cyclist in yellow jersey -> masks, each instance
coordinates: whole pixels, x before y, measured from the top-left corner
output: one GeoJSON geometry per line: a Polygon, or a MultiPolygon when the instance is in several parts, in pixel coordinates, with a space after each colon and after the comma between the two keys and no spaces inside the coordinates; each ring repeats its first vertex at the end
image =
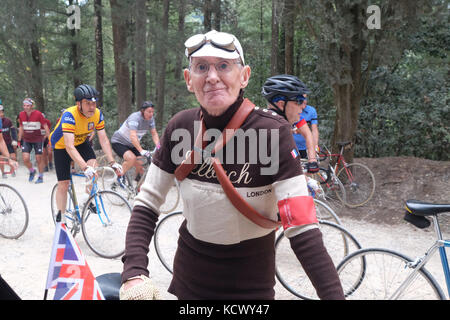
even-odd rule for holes
{"type": "Polygon", "coordinates": [[[59,212],[58,215],[66,209],[67,193],[69,187],[70,181],[71,162],[74,161],[83,171],[87,179],[92,179],[95,174],[96,158],[94,151],[88,141],[88,138],[95,129],[97,131],[100,144],[103,151],[107,156],[110,166],[121,176],[123,167],[114,160],[110,143],[104,128],[104,120],[102,112],[96,106],[96,99],[98,95],[98,91],[90,85],[82,84],[75,89],[74,93],[76,105],[68,108],[64,111],[55,127],[51,133],[49,139],[54,151],[54,161],[58,182],[58,186],[56,196],[57,207],[59,212]]]}

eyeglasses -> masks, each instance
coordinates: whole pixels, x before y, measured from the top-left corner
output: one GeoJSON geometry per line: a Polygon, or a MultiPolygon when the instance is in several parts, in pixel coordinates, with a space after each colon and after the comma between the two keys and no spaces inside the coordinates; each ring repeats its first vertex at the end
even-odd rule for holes
{"type": "Polygon", "coordinates": [[[228,60],[224,60],[216,63],[200,62],[196,63],[190,66],[190,69],[195,73],[199,75],[205,75],[209,72],[210,68],[210,65],[214,65],[215,69],[216,70],[218,74],[226,74],[233,70],[233,65],[238,64],[242,64],[238,61],[228,60]]]}
{"type": "Polygon", "coordinates": [[[234,37],[227,33],[221,32],[217,32],[213,34],[212,33],[208,39],[205,34],[199,34],[192,36],[186,40],[184,44],[187,50],[188,56],[189,57],[201,48],[207,43],[209,43],[214,46],[220,49],[230,52],[237,50],[239,55],[241,55],[239,51],[236,47],[234,43],[234,37]]]}

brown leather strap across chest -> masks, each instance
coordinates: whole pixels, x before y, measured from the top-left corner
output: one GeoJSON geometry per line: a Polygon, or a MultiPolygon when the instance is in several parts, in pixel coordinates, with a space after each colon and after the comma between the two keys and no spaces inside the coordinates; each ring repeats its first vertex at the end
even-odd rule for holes
{"type": "MultiPolygon", "coordinates": [[[[280,226],[281,222],[271,220],[258,213],[236,190],[229,179],[218,158],[210,157],[216,173],[217,178],[229,200],[234,205],[237,210],[254,223],[264,228],[272,229],[280,226]]],[[[214,147],[212,154],[215,154],[224,147],[227,142],[233,137],[236,130],[240,128],[243,123],[256,106],[246,98],[226,126],[214,147]]],[[[180,181],[184,180],[202,159],[202,150],[206,147],[207,141],[203,141],[203,135],[207,131],[203,120],[202,121],[202,126],[196,138],[193,149],[187,158],[175,169],[175,177],[180,181]]]]}

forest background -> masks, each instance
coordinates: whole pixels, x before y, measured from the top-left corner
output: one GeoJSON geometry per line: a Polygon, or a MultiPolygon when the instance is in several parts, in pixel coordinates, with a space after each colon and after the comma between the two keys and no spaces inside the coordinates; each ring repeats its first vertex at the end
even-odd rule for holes
{"type": "MultiPolygon", "coordinates": [[[[152,100],[156,106],[155,116],[158,130],[161,134],[170,118],[180,110],[197,106],[194,96],[187,92],[182,71],[187,65],[183,43],[189,36],[214,29],[235,34],[243,45],[246,63],[252,67],[252,76],[245,95],[259,106],[267,105],[259,92],[267,77],[281,73],[296,74],[311,90],[308,102],[318,110],[321,142],[335,149],[337,141],[354,141],[354,147],[346,152],[348,157],[378,157],[411,156],[443,161],[450,160],[449,64],[448,51],[450,47],[449,4],[444,0],[392,0],[380,1],[350,0],[331,1],[297,0],[88,0],[0,0],[0,97],[7,116],[14,120],[22,108],[22,100],[27,96],[36,100],[36,108],[44,112],[54,125],[62,109],[74,105],[73,90],[78,84],[87,83],[97,87],[101,94],[98,105],[105,114],[107,132],[110,137],[130,113],[137,110],[143,100],[152,100]]],[[[151,139],[146,136],[144,142],[151,146],[151,139]]]]}

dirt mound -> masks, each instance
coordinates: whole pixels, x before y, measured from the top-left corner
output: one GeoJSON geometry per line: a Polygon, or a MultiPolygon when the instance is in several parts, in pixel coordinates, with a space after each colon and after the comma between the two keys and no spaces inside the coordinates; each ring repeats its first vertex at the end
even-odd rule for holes
{"type": "MultiPolygon", "coordinates": [[[[390,224],[403,223],[404,202],[409,199],[413,199],[431,202],[450,203],[450,161],[434,161],[420,158],[410,157],[385,157],[383,158],[357,158],[353,161],[362,163],[368,166],[374,174],[376,181],[376,188],[374,196],[368,203],[361,207],[357,208],[344,208],[340,210],[339,215],[346,216],[371,222],[390,224]]],[[[450,227],[450,215],[443,217],[441,225],[450,227]]]]}

